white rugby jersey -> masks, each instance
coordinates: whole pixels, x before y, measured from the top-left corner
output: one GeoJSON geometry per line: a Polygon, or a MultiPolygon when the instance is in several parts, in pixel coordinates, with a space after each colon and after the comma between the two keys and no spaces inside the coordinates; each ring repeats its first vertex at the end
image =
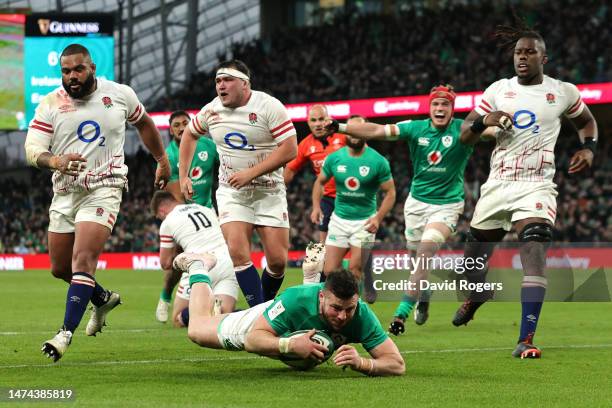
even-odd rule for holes
{"type": "Polygon", "coordinates": [[[88,191],[104,186],[127,187],[127,170],[124,159],[125,122],[133,124],[139,121],[145,113],[145,109],[138,99],[135,93],[129,86],[106,80],[97,77],[97,89],[91,94],[81,99],[74,99],[67,94],[63,87],[59,87],[44,97],[36,110],[34,118],[29,125],[27,138],[42,138],[46,144],[50,146],[50,152],[54,155],[73,153],[79,153],[87,159],[87,169],[77,177],[65,175],[56,170],[52,177],[54,193],[62,194],[74,192],[88,191]]]}
{"type": "Polygon", "coordinates": [[[229,254],[216,214],[212,209],[196,204],[179,204],[170,212],[162,223],[159,230],[160,238],[160,248],[172,248],[178,244],[185,252],[191,252],[198,253],[209,252],[218,254],[221,252],[229,254]]]}
{"type": "Polygon", "coordinates": [[[518,83],[518,78],[502,79],[494,83],[487,88],[476,110],[481,116],[494,111],[503,111],[513,115],[513,128],[509,131],[498,132],[496,146],[491,157],[490,179],[517,181],[551,182],[555,172],[554,148],[561,128],[561,116],[565,114],[569,119],[581,115],[585,105],[575,85],[557,80],[544,75],[543,82],[537,85],[523,86],[518,83]]]}
{"type": "MultiPolygon", "coordinates": [[[[217,146],[220,161],[219,174],[219,185],[225,187],[232,188],[227,182],[230,176],[240,171],[254,166],[266,159],[279,143],[297,134],[286,109],[279,100],[263,92],[253,91],[247,105],[236,108],[224,107],[218,97],[208,104],[204,106],[198,114],[192,118],[189,128],[192,133],[199,136],[210,134],[217,146]]],[[[251,181],[249,185],[241,189],[265,188],[276,189],[285,189],[281,167],[270,173],[261,176],[251,181]]]]}

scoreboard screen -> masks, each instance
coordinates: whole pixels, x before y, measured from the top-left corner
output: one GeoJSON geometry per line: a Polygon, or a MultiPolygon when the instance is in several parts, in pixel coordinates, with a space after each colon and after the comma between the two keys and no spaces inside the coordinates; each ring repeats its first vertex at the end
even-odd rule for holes
{"type": "Polygon", "coordinates": [[[24,114],[24,73],[23,57],[24,27],[25,15],[21,14],[0,14],[0,53],[2,56],[0,59],[0,130],[7,130],[24,129],[26,124],[24,114]]]}

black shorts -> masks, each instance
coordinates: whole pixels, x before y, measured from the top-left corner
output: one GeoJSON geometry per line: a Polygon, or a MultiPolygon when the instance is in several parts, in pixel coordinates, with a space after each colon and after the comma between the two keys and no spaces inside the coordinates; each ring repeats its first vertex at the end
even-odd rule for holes
{"type": "Polygon", "coordinates": [[[319,231],[328,232],[328,225],[330,221],[330,218],[334,210],[335,206],[335,198],[327,196],[323,196],[321,200],[320,205],[323,215],[323,220],[319,223],[318,228],[319,231]]]}

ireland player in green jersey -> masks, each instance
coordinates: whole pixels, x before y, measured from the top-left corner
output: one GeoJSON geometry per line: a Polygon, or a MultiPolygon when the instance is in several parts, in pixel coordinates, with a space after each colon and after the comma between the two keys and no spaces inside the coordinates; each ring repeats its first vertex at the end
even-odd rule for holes
{"type": "MultiPolygon", "coordinates": [[[[219,167],[219,159],[214,142],[207,138],[201,138],[198,142],[189,173],[192,182],[194,193],[192,202],[212,209],[212,193],[215,169],[219,167]]],[[[187,112],[180,110],[171,113],[169,121],[170,126],[169,131],[171,139],[166,149],[171,169],[171,176],[165,190],[172,194],[179,203],[183,203],[184,199],[181,193],[178,178],[179,146],[184,129],[189,125],[190,117],[187,112]]],[[[168,319],[168,312],[173,291],[181,276],[180,273],[175,273],[170,269],[164,271],[164,282],[156,312],[157,320],[165,323],[168,319]]],[[[173,307],[175,309],[183,309],[187,307],[186,301],[176,298],[173,307]]]]}
{"type": "MultiPolygon", "coordinates": [[[[274,299],[239,312],[210,316],[210,306],[199,301],[200,296],[206,288],[206,283],[201,282],[194,276],[191,285],[189,339],[203,347],[235,351],[242,350],[273,358],[288,353],[321,362],[327,349],[310,338],[316,330],[325,332],[333,339],[336,351],[333,361],[338,366],[347,367],[371,376],[402,375],[405,371],[404,361],[396,346],[382,328],[376,316],[358,296],[358,283],[353,274],[345,270],[338,270],[329,274],[325,283],[295,286],[287,289],[274,299]],[[371,358],[360,357],[356,349],[348,343],[361,343],[371,358]],[[306,334],[288,339],[283,337],[298,330],[310,330],[306,334]]],[[[205,261],[204,268],[211,268],[215,265],[205,261]]]]}
{"type": "MultiPolygon", "coordinates": [[[[404,206],[405,226],[405,236],[413,257],[430,258],[455,230],[458,219],[464,208],[464,171],[474,147],[459,142],[460,130],[463,120],[453,118],[455,94],[451,85],[443,85],[432,88],[429,95],[430,119],[401,122],[397,124],[381,125],[372,123],[358,124],[340,124],[332,121],[327,127],[330,132],[336,130],[361,139],[385,139],[395,141],[400,140],[407,143],[413,164],[413,177],[410,193],[404,206]]],[[[415,314],[415,321],[419,324],[424,324],[428,316],[429,292],[419,293],[419,283],[428,277],[426,262],[419,262],[411,277],[415,290],[407,293],[397,309],[389,329],[395,335],[403,334],[405,321],[420,298],[415,314]]]]}
{"type": "Polygon", "coordinates": [[[362,248],[367,248],[372,244],[381,221],[393,206],[395,201],[395,187],[388,160],[366,144],[364,140],[348,136],[346,140],[346,146],[329,155],[326,159],[321,171],[314,184],[312,198],[313,211],[311,217],[312,223],[318,223],[322,215],[320,204],[324,184],[333,177],[336,183],[336,191],[335,208],[330,220],[326,243],[325,259],[323,269],[324,276],[341,266],[342,260],[350,249],[349,269],[360,280],[362,275],[362,248]],[[378,211],[376,198],[379,189],[385,194],[378,211]]]}

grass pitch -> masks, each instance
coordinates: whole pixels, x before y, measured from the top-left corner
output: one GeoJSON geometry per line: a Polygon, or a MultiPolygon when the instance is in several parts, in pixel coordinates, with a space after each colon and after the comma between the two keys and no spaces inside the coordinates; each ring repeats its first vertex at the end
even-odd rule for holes
{"type": "MultiPolygon", "coordinates": [[[[279,362],[242,352],[213,351],[199,348],[187,339],[186,331],[155,322],[154,314],[161,283],[161,272],[127,271],[100,271],[98,277],[103,286],[120,292],[124,304],[109,314],[108,327],[96,337],[84,336],[85,319],[80,326],[66,355],[55,365],[39,352],[42,342],[53,336],[62,322],[67,284],[51,277],[48,271],[0,272],[0,388],[0,405],[9,388],[73,388],[76,398],[73,402],[38,403],[34,406],[59,405],[121,407],[125,406],[204,407],[324,407],[517,406],[610,406],[612,383],[612,303],[545,303],[535,343],[543,349],[542,360],[518,360],[510,356],[518,334],[520,303],[493,303],[485,305],[467,327],[455,328],[449,323],[459,303],[441,302],[432,304],[429,322],[421,327],[409,322],[406,334],[394,338],[406,361],[407,374],[397,378],[372,378],[326,363],[309,372],[295,372],[279,362]]],[[[373,307],[385,328],[395,307],[394,303],[379,302],[373,307]]],[[[290,270],[285,285],[301,282],[301,270],[290,270]]],[[[6,406],[18,406],[25,403],[11,402],[6,406]]]]}

